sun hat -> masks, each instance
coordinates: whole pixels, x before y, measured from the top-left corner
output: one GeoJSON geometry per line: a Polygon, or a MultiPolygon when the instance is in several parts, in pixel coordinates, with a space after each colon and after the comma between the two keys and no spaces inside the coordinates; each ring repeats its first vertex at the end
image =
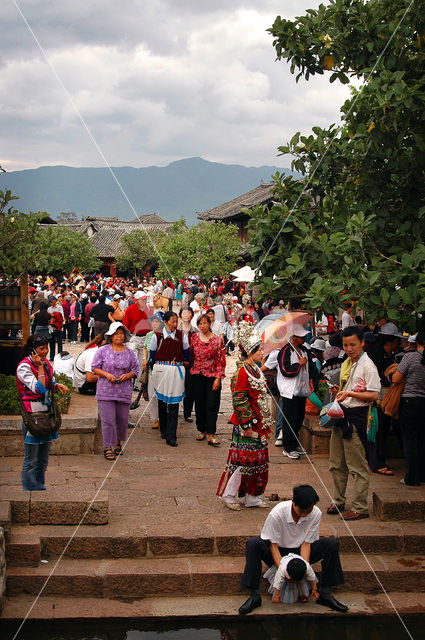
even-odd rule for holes
{"type": "Polygon", "coordinates": [[[293,327],[292,334],[293,336],[300,337],[305,337],[309,332],[301,325],[294,325],[293,327]]]}
{"type": "Polygon", "coordinates": [[[110,338],[115,334],[118,329],[122,329],[124,331],[125,337],[125,342],[126,342],[130,339],[131,335],[128,329],[120,322],[112,322],[107,332],[104,333],[105,337],[108,336],[110,342],[110,338]]]}
{"type": "Polygon", "coordinates": [[[113,300],[119,300],[121,299],[121,295],[117,294],[116,293],[113,297],[113,300]]]}
{"type": "Polygon", "coordinates": [[[134,300],[145,299],[148,297],[147,293],[146,293],[143,291],[137,291],[134,295],[134,300]]]}
{"type": "Polygon", "coordinates": [[[310,343],[311,348],[320,351],[325,351],[326,347],[326,343],[325,340],[318,338],[312,343],[310,343]]]}
{"type": "Polygon", "coordinates": [[[379,332],[380,335],[392,336],[400,338],[403,338],[403,335],[400,334],[397,327],[394,323],[388,322],[382,326],[380,331],[379,332]]]}

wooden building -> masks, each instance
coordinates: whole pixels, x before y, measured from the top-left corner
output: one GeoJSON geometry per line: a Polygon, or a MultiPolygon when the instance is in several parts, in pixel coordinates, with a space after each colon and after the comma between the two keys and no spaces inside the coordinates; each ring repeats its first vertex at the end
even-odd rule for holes
{"type": "Polygon", "coordinates": [[[273,199],[272,191],[274,187],[274,183],[262,183],[247,193],[237,197],[230,201],[207,211],[197,214],[199,220],[204,221],[222,222],[236,225],[238,228],[238,234],[242,243],[248,243],[247,228],[247,224],[250,216],[241,211],[245,208],[252,208],[257,205],[262,205],[271,206],[273,199]]]}

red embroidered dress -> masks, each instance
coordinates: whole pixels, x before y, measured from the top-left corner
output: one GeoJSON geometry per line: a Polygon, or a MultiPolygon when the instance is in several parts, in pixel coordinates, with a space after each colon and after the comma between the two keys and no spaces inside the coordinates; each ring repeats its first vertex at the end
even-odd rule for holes
{"type": "Polygon", "coordinates": [[[227,473],[223,474],[216,494],[222,495],[231,476],[238,468],[242,477],[238,496],[243,498],[246,494],[257,496],[264,494],[268,479],[268,436],[270,432],[270,427],[264,424],[264,417],[259,404],[261,392],[253,386],[251,380],[256,379],[260,380],[260,371],[255,371],[251,367],[249,376],[243,362],[238,362],[236,371],[231,380],[231,387],[234,412],[231,417],[231,421],[234,426],[232,440],[229,451],[227,473]],[[252,431],[252,437],[247,437],[244,433],[249,427],[252,431]]]}

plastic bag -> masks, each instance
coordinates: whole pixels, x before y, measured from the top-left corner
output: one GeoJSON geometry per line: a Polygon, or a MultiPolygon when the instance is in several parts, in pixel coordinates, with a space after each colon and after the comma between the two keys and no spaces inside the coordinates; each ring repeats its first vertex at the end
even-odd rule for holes
{"type": "Polygon", "coordinates": [[[337,400],[334,400],[334,401],[331,406],[327,413],[327,415],[331,418],[339,419],[344,417],[344,414],[342,409],[337,400]]]}

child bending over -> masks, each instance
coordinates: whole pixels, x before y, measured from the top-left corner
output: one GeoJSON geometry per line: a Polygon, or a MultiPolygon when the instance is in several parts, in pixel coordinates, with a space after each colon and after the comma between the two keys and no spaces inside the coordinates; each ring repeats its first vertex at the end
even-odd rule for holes
{"type": "Polygon", "coordinates": [[[316,598],[320,595],[317,590],[317,578],[311,566],[301,556],[291,553],[282,558],[278,569],[274,566],[269,569],[263,576],[268,578],[271,585],[268,592],[273,595],[272,602],[277,603],[282,602],[287,604],[291,604],[298,601],[302,602],[306,602],[310,593],[316,598]]]}

